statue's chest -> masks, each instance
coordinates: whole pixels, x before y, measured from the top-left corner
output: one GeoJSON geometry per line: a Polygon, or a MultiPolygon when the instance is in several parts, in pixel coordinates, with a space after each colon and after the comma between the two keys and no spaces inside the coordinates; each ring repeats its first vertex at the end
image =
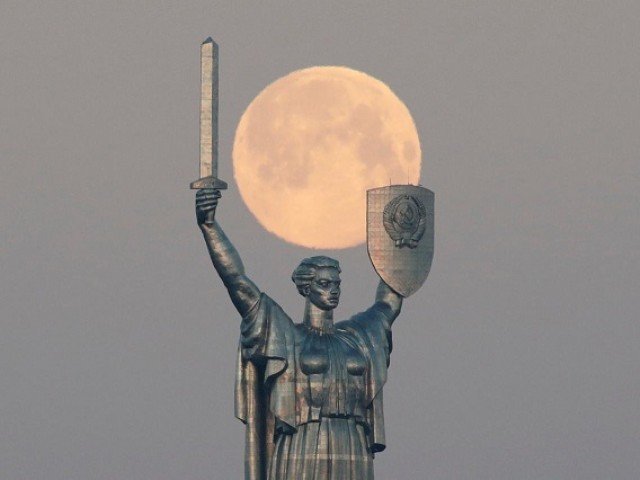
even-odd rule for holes
{"type": "Polygon", "coordinates": [[[306,375],[319,374],[361,376],[366,372],[366,360],[355,343],[348,335],[339,333],[321,334],[312,331],[301,337],[299,344],[299,363],[301,371],[306,375]]]}
{"type": "Polygon", "coordinates": [[[339,332],[323,334],[310,331],[301,337],[298,346],[298,362],[299,370],[302,374],[307,400],[311,407],[322,408],[323,415],[351,415],[363,396],[364,378],[367,368],[367,361],[354,340],[347,333],[339,332]]]}

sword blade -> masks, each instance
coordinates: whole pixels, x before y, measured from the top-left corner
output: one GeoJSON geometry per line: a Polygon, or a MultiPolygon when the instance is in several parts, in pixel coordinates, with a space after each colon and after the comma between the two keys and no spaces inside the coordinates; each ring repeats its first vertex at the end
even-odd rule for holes
{"type": "Polygon", "coordinates": [[[200,115],[200,178],[211,176],[217,177],[218,163],[218,110],[219,106],[218,97],[218,45],[209,37],[201,44],[201,92],[200,115]]]}
{"type": "Polygon", "coordinates": [[[218,168],[218,45],[209,37],[201,44],[201,92],[200,115],[200,178],[190,184],[190,188],[195,189],[211,188],[219,190],[227,189],[227,183],[217,178],[218,168]]]}

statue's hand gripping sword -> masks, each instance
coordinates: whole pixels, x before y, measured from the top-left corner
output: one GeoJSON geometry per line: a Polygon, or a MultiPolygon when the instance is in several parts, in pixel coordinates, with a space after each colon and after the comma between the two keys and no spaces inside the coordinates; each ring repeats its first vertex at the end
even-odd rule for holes
{"type": "MultiPolygon", "coordinates": [[[[218,85],[218,66],[219,62],[218,45],[209,37],[201,44],[201,90],[200,113],[200,178],[190,184],[190,189],[211,189],[222,190],[227,188],[227,183],[217,178],[218,170],[218,108],[219,104],[218,85]]],[[[207,215],[209,220],[213,220],[214,211],[210,211],[207,215]]]]}

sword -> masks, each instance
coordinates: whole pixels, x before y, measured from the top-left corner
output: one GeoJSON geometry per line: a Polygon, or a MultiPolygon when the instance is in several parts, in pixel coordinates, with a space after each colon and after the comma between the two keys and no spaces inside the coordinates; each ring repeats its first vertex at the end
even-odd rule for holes
{"type": "MultiPolygon", "coordinates": [[[[217,178],[218,162],[218,68],[219,59],[218,46],[209,36],[201,45],[201,89],[200,112],[200,178],[190,184],[190,189],[200,189],[207,188],[222,190],[227,188],[227,183],[217,178]]],[[[215,211],[210,211],[207,215],[213,217],[215,211]]]]}

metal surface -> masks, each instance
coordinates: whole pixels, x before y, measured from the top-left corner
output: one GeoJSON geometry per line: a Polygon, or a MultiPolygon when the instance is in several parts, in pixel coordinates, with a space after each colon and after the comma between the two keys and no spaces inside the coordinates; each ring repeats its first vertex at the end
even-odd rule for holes
{"type": "Polygon", "coordinates": [[[376,271],[383,281],[401,295],[406,297],[416,292],[427,278],[432,261],[434,250],[434,192],[422,187],[409,185],[394,185],[367,190],[367,244],[369,257],[376,271]]]}
{"type": "Polygon", "coordinates": [[[209,37],[201,44],[201,90],[200,113],[200,179],[190,184],[191,189],[213,188],[218,190],[227,188],[227,183],[217,178],[218,170],[218,76],[219,61],[218,45],[209,37]]]}

